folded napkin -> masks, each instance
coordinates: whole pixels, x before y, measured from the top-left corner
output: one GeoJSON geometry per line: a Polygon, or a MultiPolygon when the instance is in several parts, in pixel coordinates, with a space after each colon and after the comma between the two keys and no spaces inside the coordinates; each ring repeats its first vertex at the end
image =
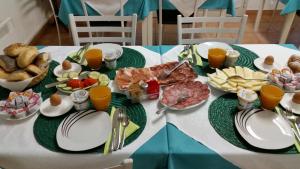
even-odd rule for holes
{"type": "MultiPolygon", "coordinates": [[[[131,121],[130,121],[128,126],[126,127],[125,132],[125,139],[135,132],[137,130],[140,128],[138,125],[131,121]]],[[[107,141],[106,141],[104,150],[104,154],[108,154],[109,152],[109,144],[111,140],[111,134],[112,134],[111,132],[107,141]]],[[[110,113],[111,121],[113,120],[113,116],[116,110],[115,106],[114,108],[113,106],[111,109],[111,115],[110,113]]],[[[123,131],[124,127],[123,128],[120,124],[120,135],[123,131]]]]}
{"type": "MultiPolygon", "coordinates": [[[[85,2],[92,8],[96,11],[101,15],[115,15],[121,8],[120,0],[100,0],[102,1],[96,0],[86,0],[85,2]]],[[[128,0],[123,0],[122,3],[122,7],[126,4],[128,0]]]]}
{"type": "Polygon", "coordinates": [[[183,16],[189,16],[194,13],[195,5],[195,3],[197,3],[196,6],[198,8],[207,0],[169,0],[183,16]]]}
{"type": "MultiPolygon", "coordinates": [[[[298,152],[300,153],[300,142],[296,140],[298,139],[295,138],[294,140],[294,144],[298,152]]],[[[276,107],[275,110],[278,114],[283,116],[280,112],[280,108],[278,107],[276,107]]],[[[293,124],[291,124],[291,127],[297,131],[296,126],[293,124]]]]}
{"type": "Polygon", "coordinates": [[[184,58],[188,58],[189,61],[195,65],[199,66],[203,66],[203,65],[202,61],[201,56],[198,51],[197,46],[198,45],[192,45],[188,50],[184,50],[179,54],[179,58],[184,59],[184,58]],[[194,54],[196,58],[196,63],[193,63],[193,58],[192,53],[194,50],[194,54]]]}

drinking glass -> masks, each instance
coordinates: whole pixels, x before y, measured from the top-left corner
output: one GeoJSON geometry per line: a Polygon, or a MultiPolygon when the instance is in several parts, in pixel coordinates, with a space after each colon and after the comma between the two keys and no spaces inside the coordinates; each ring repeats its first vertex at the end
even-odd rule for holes
{"type": "Polygon", "coordinates": [[[99,70],[101,66],[102,62],[102,50],[100,49],[90,49],[85,52],[84,56],[88,64],[88,67],[92,70],[99,70]]]}
{"type": "Polygon", "coordinates": [[[208,51],[208,61],[211,68],[218,68],[222,67],[223,63],[224,64],[226,57],[226,50],[219,48],[210,48],[208,51]]]}
{"type": "Polygon", "coordinates": [[[260,91],[260,96],[261,104],[262,108],[270,110],[272,110],[278,105],[282,98],[284,94],[284,91],[280,88],[276,86],[272,85],[263,85],[260,91]]]}
{"type": "Polygon", "coordinates": [[[105,86],[96,86],[98,87],[91,88],[89,92],[90,98],[91,101],[96,110],[101,111],[106,111],[108,108],[110,104],[111,100],[111,89],[109,87],[105,86]]]}

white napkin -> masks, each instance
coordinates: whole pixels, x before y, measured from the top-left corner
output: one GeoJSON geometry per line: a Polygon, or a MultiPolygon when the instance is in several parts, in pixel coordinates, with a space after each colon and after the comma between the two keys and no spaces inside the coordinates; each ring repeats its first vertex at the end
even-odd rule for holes
{"type": "MultiPolygon", "coordinates": [[[[121,8],[121,0],[85,0],[86,3],[95,10],[101,15],[105,16],[106,15],[115,15],[121,8]]],[[[122,6],[127,3],[128,0],[122,0],[122,6]]]]}
{"type": "Polygon", "coordinates": [[[194,13],[195,5],[196,1],[197,3],[197,8],[198,8],[207,0],[169,0],[177,9],[177,10],[181,12],[182,15],[186,17],[189,16],[194,13]]]}

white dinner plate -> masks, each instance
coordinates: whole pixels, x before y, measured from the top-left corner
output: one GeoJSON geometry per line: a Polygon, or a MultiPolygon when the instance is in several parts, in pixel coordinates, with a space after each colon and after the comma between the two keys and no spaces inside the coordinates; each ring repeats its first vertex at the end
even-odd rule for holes
{"type": "Polygon", "coordinates": [[[229,45],[225,43],[221,42],[204,42],[206,43],[202,43],[198,45],[197,46],[198,53],[200,54],[202,58],[208,59],[208,50],[211,48],[220,48],[226,50],[232,50],[233,48],[229,45]]]}
{"type": "Polygon", "coordinates": [[[268,65],[264,64],[264,62],[265,58],[258,58],[254,60],[254,65],[260,70],[264,72],[270,73],[268,72],[270,72],[274,69],[278,69],[281,67],[274,61],[273,65],[268,65]]]}
{"type": "Polygon", "coordinates": [[[79,112],[72,114],[68,116],[62,121],[57,130],[56,137],[57,142],[59,147],[66,150],[73,151],[83,151],[98,147],[106,142],[108,138],[112,128],[112,126],[109,115],[105,112],[92,110],[87,111],[79,112]]]}
{"type": "Polygon", "coordinates": [[[67,70],[63,70],[62,65],[62,64],[59,65],[55,67],[55,69],[53,71],[54,75],[58,77],[60,77],[64,74],[62,73],[71,72],[76,72],[80,73],[82,70],[81,65],[77,64],[78,63],[71,62],[72,67],[70,68],[72,69],[67,70]]]}
{"type": "Polygon", "coordinates": [[[41,114],[48,117],[56,117],[62,115],[66,113],[73,107],[73,103],[71,97],[69,96],[64,95],[60,95],[61,97],[61,101],[62,101],[60,105],[56,106],[52,106],[50,102],[50,98],[49,98],[42,103],[40,109],[41,114]]]}
{"type": "MultiPolygon", "coordinates": [[[[123,49],[122,46],[118,45],[119,44],[107,43],[103,43],[101,44],[94,45],[90,48],[100,48],[102,51],[104,55],[109,52],[114,51],[115,51],[117,59],[121,57],[123,53],[123,49]]],[[[104,60],[104,57],[103,58],[104,60]]]]}
{"type": "Polygon", "coordinates": [[[235,124],[236,128],[242,137],[251,145],[262,149],[275,150],[286,148],[292,146],[294,143],[294,136],[292,130],[290,126],[281,116],[274,112],[267,110],[253,109],[249,111],[241,111],[236,114],[235,119],[235,124]]]}
{"type": "Polygon", "coordinates": [[[280,102],[281,106],[286,109],[289,110],[290,110],[295,114],[296,114],[300,115],[300,104],[297,104],[292,101],[292,100],[294,93],[285,93],[285,94],[280,102]]]}

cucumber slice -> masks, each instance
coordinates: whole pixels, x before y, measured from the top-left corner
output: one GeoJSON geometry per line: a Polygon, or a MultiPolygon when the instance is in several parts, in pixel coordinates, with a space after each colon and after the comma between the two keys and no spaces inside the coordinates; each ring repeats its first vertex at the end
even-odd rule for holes
{"type": "Polygon", "coordinates": [[[199,66],[203,66],[203,61],[202,63],[201,55],[199,54],[197,49],[197,45],[192,45],[192,49],[194,54],[195,54],[198,67],[199,66]]]}
{"type": "Polygon", "coordinates": [[[79,76],[79,73],[77,72],[71,71],[73,72],[69,72],[69,78],[75,78],[79,76]]]}
{"type": "Polygon", "coordinates": [[[107,86],[109,84],[110,80],[108,76],[104,74],[100,74],[98,79],[100,87],[101,86],[107,86]]]}
{"type": "Polygon", "coordinates": [[[67,84],[60,84],[58,85],[57,86],[57,87],[62,88],[68,87],[67,86],[67,84]]]}
{"type": "Polygon", "coordinates": [[[101,74],[99,72],[93,71],[91,72],[90,72],[88,76],[90,77],[88,78],[97,79],[99,78],[101,74]]]}
{"type": "Polygon", "coordinates": [[[69,78],[69,74],[70,73],[66,72],[62,74],[62,78],[69,78]]]}
{"type": "Polygon", "coordinates": [[[61,89],[68,91],[71,91],[73,89],[70,87],[65,87],[61,89]]]}
{"type": "Polygon", "coordinates": [[[65,78],[59,77],[61,78],[57,78],[57,81],[61,81],[66,80],[69,78],[65,78]]]}

